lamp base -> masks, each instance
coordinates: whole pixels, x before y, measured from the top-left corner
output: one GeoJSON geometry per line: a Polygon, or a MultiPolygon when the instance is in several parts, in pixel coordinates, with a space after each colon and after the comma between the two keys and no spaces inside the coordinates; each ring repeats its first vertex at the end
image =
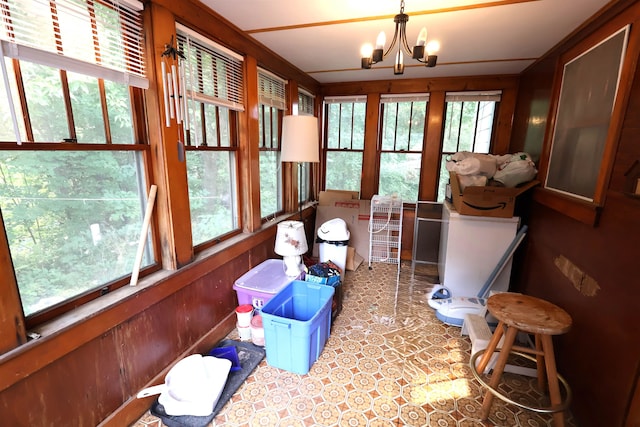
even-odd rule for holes
{"type": "Polygon", "coordinates": [[[291,277],[295,277],[299,276],[302,270],[301,267],[302,258],[299,254],[294,256],[283,256],[283,262],[285,270],[285,275],[291,277]]]}

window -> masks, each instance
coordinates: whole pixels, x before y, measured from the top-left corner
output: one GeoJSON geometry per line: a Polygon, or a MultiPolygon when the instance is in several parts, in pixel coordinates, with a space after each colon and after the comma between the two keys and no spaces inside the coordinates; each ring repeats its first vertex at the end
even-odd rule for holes
{"type": "Polygon", "coordinates": [[[265,218],[282,210],[282,171],[280,165],[280,128],[283,113],[286,108],[285,81],[265,70],[259,69],[258,77],[259,109],[259,139],[260,195],[261,217],[265,218]]]}
{"type": "Polygon", "coordinates": [[[217,240],[222,236],[239,228],[239,214],[237,186],[237,112],[243,110],[243,90],[242,57],[224,48],[183,26],[177,25],[178,48],[185,56],[185,81],[188,111],[184,124],[186,146],[187,168],[192,235],[194,245],[217,240]]]}
{"type": "MultiPolygon", "coordinates": [[[[94,293],[98,295],[126,283],[126,277],[131,273],[145,210],[147,190],[144,162],[145,145],[138,143],[147,137],[135,130],[132,102],[148,84],[144,76],[140,9],[115,1],[58,0],[54,2],[42,0],[22,1],[0,0],[4,16],[1,38],[3,72],[9,83],[9,92],[5,86],[0,91],[0,103],[9,114],[10,120],[2,119],[14,133],[3,129],[0,147],[0,205],[8,238],[14,270],[25,315],[32,319],[56,305],[65,310],[71,309],[73,300],[94,293]]],[[[154,264],[152,244],[147,244],[141,267],[154,264]]]]}
{"type": "Polygon", "coordinates": [[[469,92],[447,93],[446,97],[442,152],[437,201],[442,202],[445,196],[445,188],[450,178],[445,166],[448,156],[457,152],[466,151],[477,153],[490,153],[493,130],[497,108],[501,95],[501,91],[493,91],[489,92],[469,92]]]}
{"type": "Polygon", "coordinates": [[[314,107],[314,98],[316,97],[309,92],[303,89],[299,89],[298,96],[298,113],[301,115],[314,115],[315,110],[314,107]]]}
{"type": "Polygon", "coordinates": [[[545,188],[598,204],[601,200],[595,200],[599,177],[604,154],[626,46],[629,29],[628,25],[568,62],[564,66],[551,149],[548,164],[545,188]]]}
{"type": "Polygon", "coordinates": [[[381,100],[382,131],[380,145],[380,173],[378,194],[385,195],[397,195],[405,201],[417,201],[419,187],[426,114],[428,99],[428,94],[413,94],[411,95],[382,95],[381,100]]]}
{"type": "MultiPolygon", "coordinates": [[[[309,92],[303,89],[299,89],[298,96],[298,114],[303,115],[315,115],[314,100],[315,97],[309,92]]],[[[310,196],[310,191],[309,186],[311,177],[310,174],[310,164],[306,162],[300,164],[301,182],[302,184],[299,190],[300,194],[300,198],[303,202],[309,200],[310,196]]]]}
{"type": "Polygon", "coordinates": [[[324,147],[326,158],[326,166],[325,189],[360,191],[364,146],[364,138],[366,107],[366,97],[334,97],[325,99],[325,107],[326,133],[324,147]]]}

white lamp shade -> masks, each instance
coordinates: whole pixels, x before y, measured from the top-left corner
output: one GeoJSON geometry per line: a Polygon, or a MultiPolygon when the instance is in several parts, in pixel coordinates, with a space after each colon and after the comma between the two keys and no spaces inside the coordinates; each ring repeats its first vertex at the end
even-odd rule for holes
{"type": "Polygon", "coordinates": [[[297,115],[290,115],[283,118],[281,156],[281,162],[319,162],[319,151],[318,122],[317,118],[313,116],[297,115]]]}
{"type": "Polygon", "coordinates": [[[298,221],[283,221],[278,224],[274,251],[283,257],[283,262],[286,275],[292,277],[298,276],[302,270],[302,259],[301,255],[307,252],[308,248],[303,222],[298,221]]]}
{"type": "Polygon", "coordinates": [[[276,253],[282,256],[295,256],[305,254],[308,249],[307,241],[303,223],[299,221],[282,221],[277,226],[277,231],[274,250],[276,253]]]}

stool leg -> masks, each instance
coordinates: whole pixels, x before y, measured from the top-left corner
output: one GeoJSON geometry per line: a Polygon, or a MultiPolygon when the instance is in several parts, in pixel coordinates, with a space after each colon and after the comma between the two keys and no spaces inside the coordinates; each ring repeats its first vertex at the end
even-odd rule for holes
{"type": "MultiPolygon", "coordinates": [[[[562,403],[558,379],[553,347],[552,336],[550,335],[541,335],[542,345],[545,359],[551,406],[556,406],[562,403]]],[[[554,425],[557,427],[562,427],[565,425],[564,420],[564,412],[555,412],[553,416],[554,420],[554,425]]]]}
{"type": "MultiPolygon", "coordinates": [[[[507,329],[503,345],[501,349],[488,386],[496,390],[499,383],[511,349],[518,331],[518,329],[514,327],[507,327],[507,329]]],[[[486,390],[481,412],[481,419],[485,421],[488,417],[494,395],[490,390],[486,390]]]]}
{"type": "Polygon", "coordinates": [[[479,374],[483,374],[504,332],[504,324],[500,320],[494,332],[494,333],[485,350],[485,352],[480,359],[478,364],[476,368],[479,374]]]}
{"type": "Polygon", "coordinates": [[[543,348],[542,343],[540,338],[540,334],[535,334],[535,348],[537,352],[536,358],[537,376],[539,390],[544,390],[546,385],[546,372],[545,361],[543,353],[543,348]]]}

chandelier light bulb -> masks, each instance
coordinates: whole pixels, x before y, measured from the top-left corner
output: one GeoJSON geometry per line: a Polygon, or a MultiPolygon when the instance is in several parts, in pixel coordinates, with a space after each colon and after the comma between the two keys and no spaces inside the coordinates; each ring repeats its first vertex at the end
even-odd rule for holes
{"type": "Polygon", "coordinates": [[[428,55],[432,55],[436,53],[440,50],[440,44],[437,40],[432,40],[428,42],[426,48],[428,55]]]}
{"type": "Polygon", "coordinates": [[[376,49],[383,49],[386,42],[386,37],[384,32],[382,31],[381,31],[378,36],[376,40],[376,49]]]}
{"type": "Polygon", "coordinates": [[[427,38],[427,30],[424,26],[421,30],[417,39],[416,45],[419,46],[424,46],[426,42],[427,38]]]}
{"type": "Polygon", "coordinates": [[[373,46],[369,43],[365,43],[367,44],[363,44],[360,51],[362,59],[363,58],[369,58],[372,56],[373,50],[373,46]]]}
{"type": "Polygon", "coordinates": [[[396,60],[394,66],[394,74],[397,75],[403,74],[404,70],[403,57],[403,53],[401,49],[399,49],[397,54],[396,56],[396,60]]]}

